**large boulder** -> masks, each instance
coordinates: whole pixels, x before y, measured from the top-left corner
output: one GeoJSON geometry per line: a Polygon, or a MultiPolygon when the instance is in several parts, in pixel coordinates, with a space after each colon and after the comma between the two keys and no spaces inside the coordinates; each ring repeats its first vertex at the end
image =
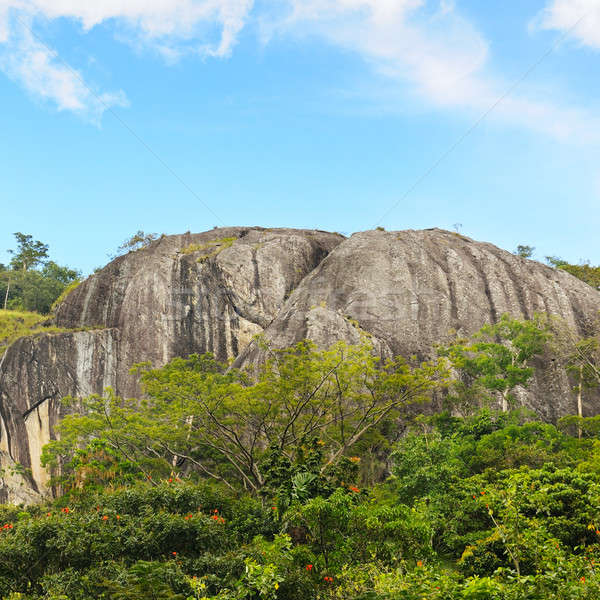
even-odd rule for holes
{"type": "Polygon", "coordinates": [[[117,258],[71,292],[57,310],[54,325],[66,331],[20,339],[7,349],[0,363],[0,465],[4,473],[0,483],[0,502],[28,501],[48,492],[48,475],[40,466],[41,448],[54,436],[54,426],[65,412],[60,399],[66,396],[84,397],[94,393],[100,394],[109,386],[122,396],[135,396],[139,391],[137,378],[129,372],[133,364],[144,361],[160,366],[176,356],[212,352],[221,360],[234,359],[254,337],[270,324],[293,289],[344,239],[341,235],[318,231],[252,228],[224,228],[198,234],[164,236],[147,247],[117,258]]]}
{"type": "MultiPolygon", "coordinates": [[[[307,337],[322,345],[326,345],[337,339],[358,343],[361,331],[371,334],[376,349],[384,356],[401,355],[431,358],[434,345],[447,341],[457,334],[468,336],[487,323],[495,323],[504,313],[519,318],[532,318],[537,312],[561,316],[568,325],[582,333],[586,332],[600,309],[600,293],[568,273],[512,254],[487,243],[476,242],[462,235],[438,229],[416,231],[387,232],[378,230],[356,233],[328,255],[292,294],[264,334],[268,344],[279,348],[288,347],[307,337]]],[[[521,401],[546,420],[555,421],[559,416],[577,411],[567,374],[549,361],[526,393],[521,393],[521,401]]],[[[239,366],[259,363],[265,358],[259,344],[252,344],[236,359],[239,366]]],[[[589,396],[587,412],[600,408],[599,397],[589,396]]]]}
{"type": "MultiPolygon", "coordinates": [[[[559,315],[572,327],[584,333],[600,308],[600,293],[566,273],[450,232],[439,230],[390,232],[366,231],[348,238],[327,232],[285,229],[225,228],[203,233],[165,236],[145,248],[117,258],[70,293],[57,310],[54,323],[60,330],[15,341],[0,359],[0,502],[30,501],[48,493],[47,474],[40,466],[41,447],[54,437],[54,428],[65,412],[60,400],[64,396],[84,397],[111,387],[120,395],[134,396],[140,392],[136,378],[128,371],[135,362],[149,361],[159,367],[174,357],[211,351],[221,360],[235,359],[238,366],[258,365],[264,358],[264,348],[252,341],[259,333],[274,347],[286,347],[308,337],[324,347],[339,339],[357,343],[363,330],[371,335],[377,352],[385,356],[400,354],[430,358],[433,346],[457,333],[468,335],[506,313],[519,317],[532,317],[536,311],[559,315]]],[[[543,370],[520,400],[549,422],[575,410],[571,386],[564,371],[550,363],[542,364],[543,370]]],[[[599,411],[600,399],[590,396],[585,407],[588,415],[599,411]]]]}

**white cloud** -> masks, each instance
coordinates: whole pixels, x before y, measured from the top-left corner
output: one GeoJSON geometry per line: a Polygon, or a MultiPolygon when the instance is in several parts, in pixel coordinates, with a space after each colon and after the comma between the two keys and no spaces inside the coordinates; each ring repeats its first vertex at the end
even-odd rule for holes
{"type": "MultiPolygon", "coordinates": [[[[317,37],[336,47],[359,56],[379,75],[403,90],[410,90],[420,103],[447,110],[460,111],[473,118],[483,113],[502,97],[511,83],[493,72],[489,65],[489,43],[472,23],[461,15],[453,0],[261,0],[254,6],[254,0],[0,0],[0,68],[32,93],[55,103],[60,110],[72,110],[98,120],[106,107],[124,102],[124,93],[100,94],[100,100],[76,74],[57,59],[31,32],[39,19],[67,19],[77,22],[84,31],[109,22],[118,39],[137,47],[150,47],[170,62],[189,52],[203,56],[226,57],[232,52],[241,31],[250,23],[260,23],[267,36],[293,36],[311,39],[317,37]]],[[[594,111],[575,107],[559,100],[561,94],[544,91],[532,92],[531,81],[521,86],[494,108],[491,117],[563,140],[600,141],[600,122],[594,111]]],[[[593,10],[591,17],[581,22],[574,32],[587,43],[600,45],[600,0],[552,0],[543,15],[543,27],[566,30],[587,9],[593,10]]]]}
{"type": "Polygon", "coordinates": [[[0,0],[0,11],[12,9],[33,16],[42,16],[48,19],[67,18],[79,21],[84,29],[88,30],[107,21],[111,20],[130,27],[130,33],[151,42],[174,48],[181,40],[197,39],[198,31],[208,25],[218,25],[221,30],[220,35],[214,44],[198,43],[198,49],[217,56],[225,56],[230,52],[252,6],[253,0],[84,0],[0,0]]]}
{"type": "Polygon", "coordinates": [[[88,121],[98,124],[104,112],[114,106],[126,106],[127,101],[124,93],[95,93],[77,71],[58,61],[50,49],[35,38],[29,26],[24,22],[14,27],[5,42],[7,47],[0,49],[0,68],[7,76],[21,84],[29,93],[38,98],[53,102],[60,111],[65,110],[72,111],[88,121]]]}
{"type": "Polygon", "coordinates": [[[542,12],[538,20],[539,26],[545,29],[559,30],[578,40],[582,43],[593,48],[600,49],[600,2],[596,0],[552,0],[542,12]]]}
{"type": "Polygon", "coordinates": [[[71,110],[94,122],[98,122],[103,112],[113,106],[126,104],[125,94],[121,91],[116,93],[95,93],[80,73],[66,65],[33,33],[36,22],[41,18],[52,20],[63,18],[78,21],[85,32],[109,20],[124,31],[118,36],[134,45],[150,45],[169,60],[174,60],[184,52],[194,52],[206,56],[225,57],[229,54],[252,6],[252,0],[129,0],[8,0],[0,0],[0,69],[35,96],[53,102],[59,110],[71,110]]]}
{"type": "MultiPolygon", "coordinates": [[[[488,64],[489,45],[480,32],[458,12],[452,0],[289,0],[290,10],[287,16],[269,24],[266,29],[272,35],[292,34],[303,36],[319,36],[332,44],[359,55],[385,77],[407,84],[420,100],[441,108],[464,111],[473,116],[483,113],[502,98],[512,83],[490,72],[488,64]]],[[[578,141],[600,141],[600,120],[591,111],[562,104],[541,91],[534,95],[517,88],[493,109],[491,117],[563,140],[578,141]]]]}

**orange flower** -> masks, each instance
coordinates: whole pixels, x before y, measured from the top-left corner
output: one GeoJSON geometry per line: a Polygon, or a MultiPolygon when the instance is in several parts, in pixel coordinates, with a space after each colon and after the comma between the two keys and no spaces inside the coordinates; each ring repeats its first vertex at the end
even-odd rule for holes
{"type": "Polygon", "coordinates": [[[107,521],[109,517],[106,515],[105,514],[102,518],[103,521],[107,521]]]}
{"type": "Polygon", "coordinates": [[[313,565],[312,564],[308,564],[306,567],[306,570],[310,572],[313,568],[313,565]]]}
{"type": "Polygon", "coordinates": [[[420,560],[418,561],[417,562],[417,567],[421,567],[423,566],[423,562],[420,560]]]}
{"type": "Polygon", "coordinates": [[[360,489],[355,486],[349,486],[349,490],[355,493],[360,493],[360,489]]]}
{"type": "Polygon", "coordinates": [[[173,551],[172,554],[173,556],[177,556],[177,552],[175,551],[173,551]]]}

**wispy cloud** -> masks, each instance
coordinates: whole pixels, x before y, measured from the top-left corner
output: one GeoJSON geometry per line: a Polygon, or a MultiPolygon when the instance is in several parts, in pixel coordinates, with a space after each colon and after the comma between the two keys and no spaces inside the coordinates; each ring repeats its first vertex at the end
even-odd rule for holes
{"type": "Polygon", "coordinates": [[[87,83],[79,72],[56,59],[56,55],[45,45],[35,38],[27,22],[20,22],[12,27],[4,43],[4,47],[0,47],[0,68],[7,76],[20,84],[35,98],[52,102],[59,111],[71,111],[91,123],[99,124],[104,112],[115,106],[127,106],[127,99],[123,91],[115,93],[97,92],[87,83]]]}
{"type": "Polygon", "coordinates": [[[600,49],[600,2],[596,0],[551,0],[536,20],[540,28],[562,31],[583,44],[593,48],[600,49]]]}
{"type": "MultiPolygon", "coordinates": [[[[268,22],[267,30],[273,35],[319,36],[328,42],[360,56],[384,77],[406,84],[419,99],[435,107],[463,112],[475,117],[483,113],[502,99],[493,109],[492,118],[560,139],[581,142],[600,141],[600,119],[591,111],[583,107],[573,107],[542,91],[537,94],[517,90],[505,97],[506,92],[511,88],[512,82],[493,72],[489,66],[489,44],[473,24],[463,17],[452,0],[289,0],[290,9],[287,15],[268,22]]],[[[531,65],[523,64],[523,72],[531,65]]]]}
{"type": "MultiPolygon", "coordinates": [[[[365,61],[375,73],[400,89],[407,90],[422,103],[438,109],[462,113],[474,119],[497,103],[491,116],[506,123],[564,140],[600,142],[600,121],[594,110],[561,101],[559,93],[536,92],[531,82],[504,97],[512,83],[490,68],[490,44],[472,22],[465,18],[452,0],[261,0],[254,5],[254,0],[77,0],[0,0],[0,68],[33,94],[54,102],[59,109],[75,111],[98,120],[106,107],[125,102],[124,93],[94,95],[80,76],[55,59],[52,54],[26,27],[35,27],[38,19],[68,19],[79,23],[84,32],[109,21],[119,41],[156,50],[168,61],[175,61],[184,54],[193,53],[203,56],[228,57],[234,49],[240,32],[250,24],[260,23],[267,36],[296,36],[310,41],[316,37],[365,61]]],[[[583,43],[600,47],[600,6],[597,0],[552,0],[542,15],[542,27],[566,31],[586,11],[593,13],[572,31],[583,43]]]]}
{"type": "Polygon", "coordinates": [[[169,60],[176,60],[182,53],[191,52],[206,56],[225,57],[229,55],[252,7],[252,0],[181,0],[177,2],[170,0],[84,0],[0,0],[0,69],[36,97],[52,102],[60,110],[70,110],[93,122],[99,122],[104,111],[114,106],[127,104],[124,92],[111,93],[96,91],[81,74],[56,57],[55,53],[33,33],[37,21],[41,18],[50,20],[67,19],[80,23],[85,32],[109,20],[120,30],[119,38],[132,44],[150,46],[169,60]]]}

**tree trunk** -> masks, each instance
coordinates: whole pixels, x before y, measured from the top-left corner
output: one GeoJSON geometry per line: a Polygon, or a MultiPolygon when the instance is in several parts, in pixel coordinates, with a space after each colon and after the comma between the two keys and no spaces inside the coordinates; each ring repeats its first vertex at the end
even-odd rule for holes
{"type": "Polygon", "coordinates": [[[508,412],[508,400],[507,395],[508,397],[508,392],[506,391],[505,390],[502,394],[502,411],[504,412],[508,412]]]}
{"type": "Polygon", "coordinates": [[[6,310],[7,309],[7,305],[11,283],[10,276],[8,280],[7,288],[4,301],[4,310],[6,310]]]}
{"type": "MultiPolygon", "coordinates": [[[[581,419],[583,416],[582,392],[583,388],[583,366],[580,366],[579,369],[578,396],[577,394],[577,405],[578,417],[581,419]]],[[[580,424],[578,427],[578,436],[580,440],[582,436],[582,429],[580,424]]]]}

